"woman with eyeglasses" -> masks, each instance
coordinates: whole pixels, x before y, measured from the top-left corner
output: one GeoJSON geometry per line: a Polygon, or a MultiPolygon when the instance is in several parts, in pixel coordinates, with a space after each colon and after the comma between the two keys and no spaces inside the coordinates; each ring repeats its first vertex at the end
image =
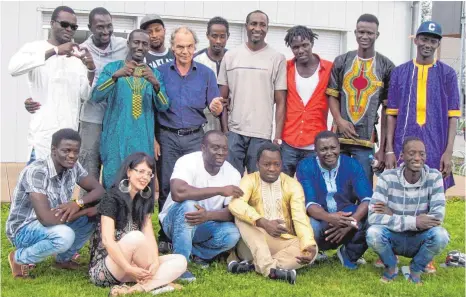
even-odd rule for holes
{"type": "Polygon", "coordinates": [[[139,292],[148,292],[155,294],[171,291],[182,287],[171,283],[186,271],[187,263],[186,259],[181,255],[176,254],[159,256],[156,240],[154,236],[152,221],[152,214],[154,210],[153,188],[155,167],[154,158],[142,152],[137,152],[126,158],[121,166],[115,182],[101,200],[98,209],[99,220],[94,234],[91,239],[89,273],[91,282],[98,286],[113,286],[108,296],[115,296],[139,292]],[[137,284],[131,286],[125,285],[129,282],[137,284]]]}

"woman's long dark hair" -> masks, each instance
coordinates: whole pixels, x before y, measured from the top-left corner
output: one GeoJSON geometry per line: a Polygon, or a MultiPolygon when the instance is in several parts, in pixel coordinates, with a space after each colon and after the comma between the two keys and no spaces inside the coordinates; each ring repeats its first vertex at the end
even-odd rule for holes
{"type": "MultiPolygon", "coordinates": [[[[141,196],[139,191],[136,195],[132,201],[130,195],[126,193],[122,193],[119,189],[119,185],[122,180],[128,179],[127,172],[128,170],[133,169],[140,164],[145,162],[151,169],[154,175],[156,171],[154,158],[142,152],[138,152],[132,154],[126,158],[121,166],[118,174],[115,180],[113,187],[115,190],[121,193],[128,207],[128,210],[132,209],[132,216],[133,222],[137,224],[139,228],[142,228],[142,225],[147,214],[153,213],[154,209],[154,200],[153,196],[146,199],[141,196]]],[[[148,185],[152,191],[152,196],[155,190],[154,187],[154,178],[152,178],[148,185]]]]}

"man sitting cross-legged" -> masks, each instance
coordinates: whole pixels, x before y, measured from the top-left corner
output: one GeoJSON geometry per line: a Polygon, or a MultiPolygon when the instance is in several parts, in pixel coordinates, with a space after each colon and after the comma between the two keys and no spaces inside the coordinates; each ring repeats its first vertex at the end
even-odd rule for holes
{"type": "Polygon", "coordinates": [[[94,223],[87,218],[96,215],[96,207],[82,209],[84,205],[98,200],[104,193],[104,189],[94,177],[88,175],[78,161],[81,139],[78,133],[71,129],[61,129],[52,135],[51,155],[44,159],[36,160],[25,168],[21,173],[12,198],[12,203],[6,226],[6,235],[17,249],[9,254],[9,262],[14,278],[29,278],[30,264],[40,263],[49,256],[56,254],[56,264],[57,268],[72,269],[78,268],[78,264],[72,260],[73,255],[81,248],[89,238],[94,229],[94,223]],[[89,193],[78,200],[72,201],[73,190],[77,184],[89,193]]]}
{"type": "Polygon", "coordinates": [[[349,269],[356,269],[358,261],[367,250],[366,237],[367,224],[366,220],[368,204],[372,195],[372,189],[362,167],[356,159],[340,154],[340,145],[336,134],[329,131],[323,131],[316,136],[315,143],[317,157],[308,157],[299,163],[297,171],[297,178],[303,187],[306,198],[306,205],[307,213],[311,218],[311,222],[318,246],[321,251],[338,248],[337,254],[343,266],[349,269]]]}
{"type": "Polygon", "coordinates": [[[296,280],[296,274],[295,270],[313,262],[317,254],[317,248],[312,229],[305,211],[303,190],[298,181],[281,172],[282,165],[280,147],[274,144],[266,143],[261,146],[257,153],[257,165],[259,171],[243,177],[240,187],[244,193],[242,197],[232,200],[229,206],[230,211],[235,217],[235,221],[242,238],[236,250],[238,257],[244,262],[231,261],[228,266],[228,271],[234,273],[242,273],[255,270],[264,276],[272,279],[288,281],[292,285],[296,280]],[[250,264],[251,259],[254,264],[250,264]]]}
{"type": "MultiPolygon", "coordinates": [[[[216,256],[233,248],[239,240],[240,234],[233,222],[233,217],[227,207],[232,196],[240,197],[243,193],[238,186],[241,178],[239,173],[232,165],[225,161],[228,153],[227,137],[220,131],[213,130],[206,133],[203,137],[201,146],[202,152],[194,152],[183,156],[176,162],[170,183],[171,191],[159,216],[163,230],[173,243],[173,253],[182,254],[189,261],[192,254],[196,263],[206,266],[206,260],[211,260],[216,256]]],[[[186,281],[194,281],[195,279],[191,272],[187,271],[179,278],[186,281]]]]}
{"type": "Polygon", "coordinates": [[[421,283],[420,276],[422,272],[433,258],[441,252],[449,242],[449,236],[447,232],[441,225],[445,215],[445,198],[442,175],[437,169],[430,168],[425,164],[426,158],[425,146],[421,139],[414,137],[409,137],[403,142],[401,157],[404,163],[397,169],[386,170],[378,179],[375,191],[370,202],[368,220],[371,225],[367,232],[367,243],[380,257],[385,267],[381,281],[388,282],[394,279],[398,272],[396,254],[412,258],[409,279],[412,283],[421,283]]]}

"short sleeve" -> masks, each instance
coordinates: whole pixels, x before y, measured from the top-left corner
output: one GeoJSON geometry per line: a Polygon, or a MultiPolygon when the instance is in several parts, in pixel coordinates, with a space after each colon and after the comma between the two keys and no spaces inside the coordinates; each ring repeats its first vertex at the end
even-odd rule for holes
{"type": "Polygon", "coordinates": [[[385,66],[383,80],[383,89],[380,95],[380,104],[387,105],[383,103],[386,102],[386,101],[388,97],[388,93],[390,84],[391,74],[395,66],[392,61],[387,58],[385,58],[385,66]]]}
{"type": "MultiPolygon", "coordinates": [[[[228,170],[232,172],[229,175],[229,184],[237,186],[239,186],[241,181],[241,176],[239,172],[234,168],[233,167],[228,170]]],[[[231,195],[230,197],[226,197],[224,201],[224,206],[225,206],[229,205],[232,199],[231,195]]]]}
{"type": "Polygon", "coordinates": [[[179,179],[184,181],[190,185],[193,186],[195,176],[198,162],[192,158],[194,154],[189,154],[184,156],[183,156],[176,161],[170,180],[175,179],[179,179]]]}
{"type": "Polygon", "coordinates": [[[207,104],[210,105],[210,104],[214,98],[219,97],[220,97],[220,93],[219,88],[217,82],[217,78],[215,77],[215,73],[210,69],[206,67],[207,69],[206,68],[208,78],[207,93],[207,104]]]}
{"type": "Polygon", "coordinates": [[[82,180],[84,178],[88,176],[88,172],[83,168],[79,161],[78,161],[75,166],[76,170],[76,183],[80,183],[82,180]]]}
{"type": "Polygon", "coordinates": [[[287,77],[286,60],[285,56],[282,54],[280,54],[280,58],[278,59],[277,60],[277,72],[276,76],[274,80],[274,89],[275,91],[282,90],[287,90],[287,77]]]}
{"type": "Polygon", "coordinates": [[[106,193],[101,200],[97,207],[97,212],[102,215],[105,216],[110,217],[116,221],[117,213],[117,203],[115,199],[111,197],[108,193],[106,193]]]}
{"type": "Polygon", "coordinates": [[[222,60],[217,78],[217,81],[218,85],[223,85],[228,86],[228,79],[227,75],[226,66],[227,61],[229,58],[229,52],[227,52],[222,60]]]}
{"type": "Polygon", "coordinates": [[[398,105],[399,96],[398,75],[399,67],[396,67],[391,73],[390,78],[390,82],[388,92],[388,98],[386,114],[389,115],[393,116],[397,116],[398,114],[398,109],[399,103],[398,105]]]}
{"type": "Polygon", "coordinates": [[[461,117],[460,103],[460,99],[457,76],[454,70],[450,68],[447,69],[451,70],[449,72],[446,76],[446,88],[448,104],[448,117],[461,117]]]}
{"type": "Polygon", "coordinates": [[[339,99],[339,94],[341,90],[342,86],[342,82],[340,80],[340,71],[341,73],[343,66],[344,68],[343,61],[343,56],[338,56],[334,61],[330,75],[326,91],[326,94],[335,98],[339,99]]]}
{"type": "Polygon", "coordinates": [[[25,177],[22,182],[24,188],[26,193],[38,193],[42,194],[47,195],[47,190],[46,192],[48,181],[48,177],[47,173],[44,169],[40,168],[27,168],[26,170],[25,177]]]}

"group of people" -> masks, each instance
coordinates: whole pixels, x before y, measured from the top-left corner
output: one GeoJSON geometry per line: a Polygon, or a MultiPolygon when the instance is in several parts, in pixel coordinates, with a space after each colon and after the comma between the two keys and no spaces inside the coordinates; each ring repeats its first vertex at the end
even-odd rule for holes
{"type": "Polygon", "coordinates": [[[227,270],[232,273],[255,271],[271,279],[296,283],[296,270],[326,256],[324,251],[335,249],[342,266],[356,270],[369,246],[381,257],[376,264],[384,268],[381,280],[388,283],[397,277],[397,255],[411,257],[409,281],[420,284],[420,273],[436,271],[431,262],[449,242],[448,232],[441,226],[445,213],[445,190],[452,185],[451,162],[456,120],[460,116],[458,87],[454,70],[434,57],[443,35],[440,25],[431,21],[420,24],[414,42],[417,47],[417,58],[397,67],[386,57],[375,51],[379,23],[375,15],[365,14],[359,17],[354,31],[359,48],[337,57],[333,63],[320,58],[312,49],[319,36],[303,25],[289,28],[284,41],[295,57],[289,61],[265,42],[269,23],[268,15],[257,9],[246,16],[247,41],[237,48],[226,50],[230,25],[222,17],[214,17],[206,24],[209,47],[196,52],[198,37],[190,27],[179,27],[170,34],[170,48],[165,47],[165,24],[159,15],[148,15],[141,20],[140,28],[131,32],[127,40],[114,36],[111,13],[99,6],[89,14],[90,37],[80,45],[71,40],[78,27],[75,13],[70,7],[60,6],[52,13],[50,39],[26,44],[10,59],[9,70],[13,76],[27,73],[31,97],[24,102],[32,117],[28,137],[30,162],[18,179],[7,223],[7,236],[16,248],[8,255],[13,277],[27,278],[31,269],[50,255],[56,255],[56,267],[77,269],[78,250],[90,239],[89,278],[97,286],[112,286],[110,294],[114,296],[136,292],[162,293],[180,288],[174,280],[195,281],[195,276],[186,268],[189,261],[206,268],[215,259],[227,258],[227,270]],[[157,242],[151,218],[157,205],[161,229],[157,242]],[[329,108],[334,118],[332,132],[326,128],[329,108]],[[76,184],[82,189],[78,199],[71,200],[76,184]],[[374,190],[372,175],[383,171],[374,190]],[[375,127],[381,121],[380,140],[375,127]],[[156,200],[156,181],[160,192],[156,200]]]}

